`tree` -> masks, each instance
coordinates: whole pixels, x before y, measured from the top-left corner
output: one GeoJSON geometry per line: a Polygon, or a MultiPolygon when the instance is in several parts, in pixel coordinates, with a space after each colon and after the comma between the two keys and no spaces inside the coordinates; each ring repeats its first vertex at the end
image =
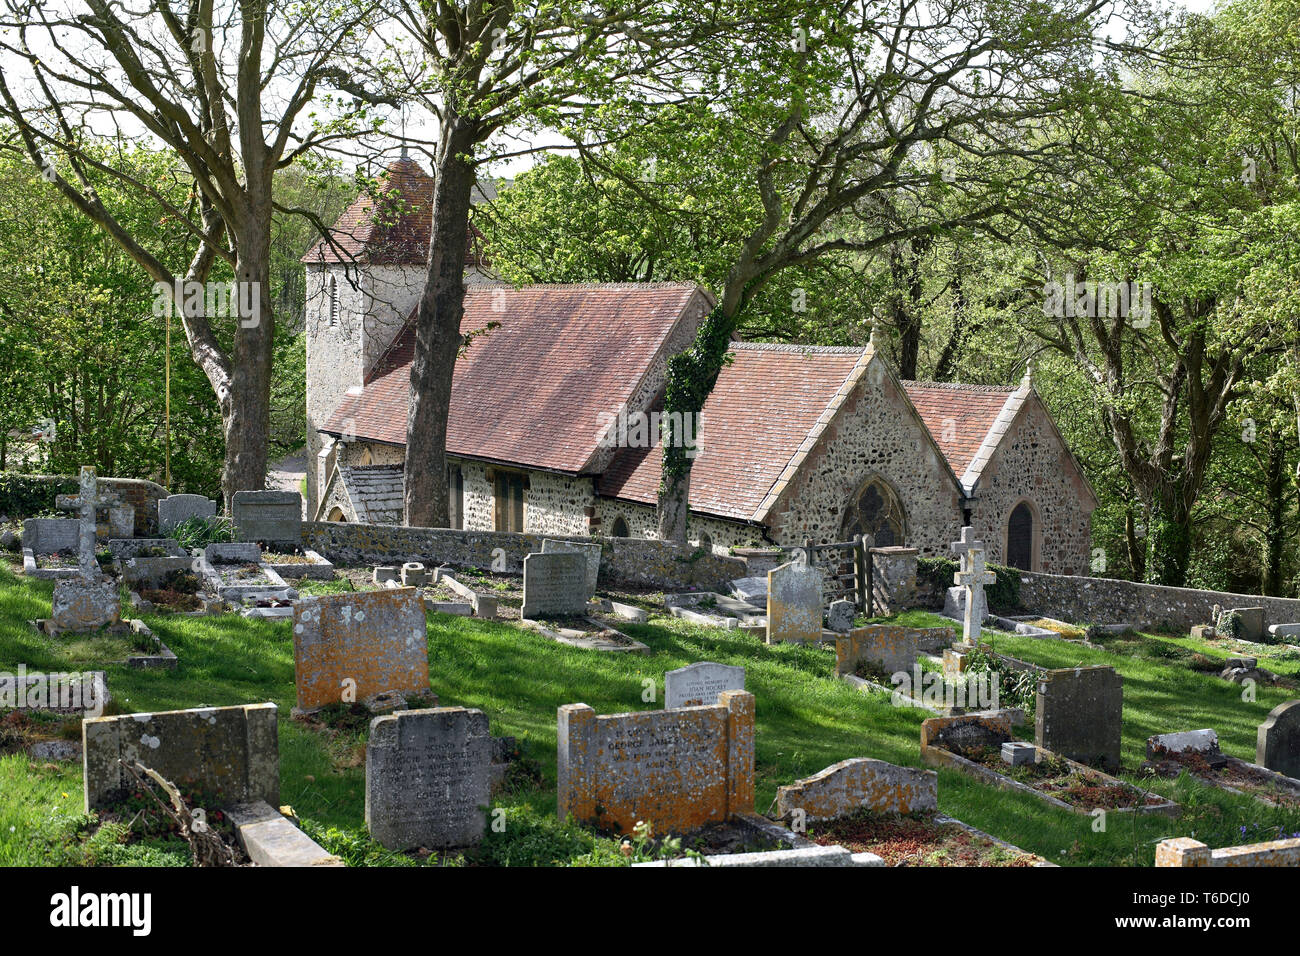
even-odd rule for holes
{"type": "Polygon", "coordinates": [[[262,488],[266,474],[272,358],[275,330],[270,267],[275,175],[303,156],[336,147],[369,120],[370,95],[363,88],[367,59],[361,54],[375,10],[369,3],[333,2],[311,5],[261,0],[197,0],[130,8],[113,0],[6,0],[7,17],[0,21],[0,52],[24,64],[24,88],[11,88],[12,73],[0,74],[0,115],[15,125],[24,154],[79,212],[110,234],[155,284],[172,291],[192,358],[207,378],[221,411],[225,448],[222,484],[227,503],[236,490],[262,488]],[[153,201],[159,213],[184,225],[194,247],[187,263],[152,251],[93,186],[99,176],[109,176],[153,201]],[[136,139],[165,145],[192,186],[184,202],[173,202],[162,184],[136,178],[113,154],[100,157],[92,148],[105,125],[123,142],[136,139]],[[212,315],[183,292],[218,276],[228,268],[236,289],[223,315],[212,315]],[[318,104],[319,93],[331,86],[349,96],[318,104]],[[312,105],[325,114],[313,125],[303,114],[312,105]]]}

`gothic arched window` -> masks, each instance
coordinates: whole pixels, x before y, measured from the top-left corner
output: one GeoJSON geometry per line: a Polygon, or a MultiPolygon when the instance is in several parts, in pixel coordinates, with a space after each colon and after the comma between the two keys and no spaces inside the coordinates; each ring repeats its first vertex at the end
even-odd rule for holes
{"type": "Polygon", "coordinates": [[[1006,559],[1008,566],[1028,571],[1033,571],[1034,515],[1028,502],[1022,501],[1012,511],[1008,521],[1006,559]]]}
{"type": "Polygon", "coordinates": [[[841,528],[841,541],[864,534],[872,535],[876,547],[883,547],[903,544],[906,536],[906,525],[905,516],[897,494],[889,483],[877,476],[864,483],[847,504],[841,528]]]}
{"type": "Polygon", "coordinates": [[[616,517],[611,527],[611,537],[629,537],[627,521],[620,515],[616,517]]]}

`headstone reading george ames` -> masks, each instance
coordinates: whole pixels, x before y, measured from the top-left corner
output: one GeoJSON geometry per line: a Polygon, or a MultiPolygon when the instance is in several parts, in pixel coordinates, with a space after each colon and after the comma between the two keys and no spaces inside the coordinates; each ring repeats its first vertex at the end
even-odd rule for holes
{"type": "Polygon", "coordinates": [[[489,797],[492,744],[487,716],[479,710],[449,707],[403,711],[373,719],[366,754],[365,822],[372,837],[388,849],[463,847],[478,843],[484,832],[489,797]]]}
{"type": "Polygon", "coordinates": [[[218,801],[218,806],[257,800],[279,807],[279,768],[276,706],[272,703],[124,715],[84,720],[82,727],[85,812],[119,801],[135,782],[123,765],[138,763],[156,771],[185,792],[197,792],[218,801]]]}
{"type": "Polygon", "coordinates": [[[586,583],[588,569],[587,556],[574,552],[557,552],[553,553],[531,553],[524,557],[524,592],[521,615],[525,620],[541,616],[581,614],[586,613],[589,595],[586,583]]]}
{"type": "Polygon", "coordinates": [[[101,572],[96,557],[96,508],[117,501],[116,495],[100,495],[94,468],[82,467],[79,480],[79,493],[75,495],[57,495],[56,504],[59,508],[79,510],[78,577],[56,581],[52,602],[51,621],[57,631],[86,631],[119,624],[121,620],[120,592],[116,583],[101,572]]]}
{"type": "Polygon", "coordinates": [[[954,576],[954,583],[965,590],[965,597],[963,621],[963,643],[972,647],[979,643],[983,621],[987,614],[987,600],[983,586],[996,582],[996,575],[988,570],[985,561],[983,543],[974,539],[973,527],[963,526],[960,541],[951,543],[950,547],[960,555],[961,568],[954,576]]]}
{"type": "Polygon", "coordinates": [[[1110,666],[1092,666],[1044,671],[1038,678],[1035,719],[1035,742],[1039,747],[1085,764],[1112,770],[1119,770],[1122,722],[1123,678],[1110,666]]]}
{"type": "Polygon", "coordinates": [[[816,568],[796,561],[780,565],[768,573],[767,616],[767,642],[772,643],[788,641],[799,642],[818,641],[822,633],[822,572],[816,568]]]}
{"type": "Polygon", "coordinates": [[[160,533],[166,534],[187,520],[194,518],[210,518],[216,515],[216,502],[201,495],[189,494],[175,494],[158,500],[158,512],[160,533]]]}
{"type": "Polygon", "coordinates": [[[600,542],[580,543],[544,538],[542,542],[542,553],[578,553],[583,554],[586,560],[586,583],[588,600],[594,594],[597,584],[602,551],[600,542]]]}
{"type": "Polygon", "coordinates": [[[905,814],[937,809],[937,772],[897,766],[876,759],[856,758],[839,762],[810,777],[776,789],[779,814],[783,819],[793,811],[802,811],[806,820],[833,820],[863,809],[879,812],[905,814]]]}
{"type": "Polygon", "coordinates": [[[710,823],[722,822],[734,814],[754,811],[754,696],[744,691],[723,691],[715,705],[599,716],[585,703],[562,705],[558,712],[557,812],[561,822],[569,817],[623,833],[630,833],[639,821],[649,822],[657,835],[688,833],[710,823]]]}
{"type": "Polygon", "coordinates": [[[699,662],[666,672],[664,677],[665,709],[712,704],[721,692],[731,690],[745,690],[745,668],[711,662],[699,662]]]}
{"type": "Polygon", "coordinates": [[[1279,705],[1272,710],[1257,732],[1256,764],[1291,778],[1300,779],[1300,700],[1292,700],[1279,705]]]}
{"type": "Polygon", "coordinates": [[[301,598],[293,603],[295,678],[299,712],[310,712],[332,703],[358,703],[381,693],[429,694],[427,627],[423,601],[418,591],[410,588],[365,592],[354,592],[301,598]]]}
{"type": "Polygon", "coordinates": [[[264,542],[279,547],[296,549],[302,545],[302,501],[300,493],[283,491],[237,491],[232,498],[232,514],[239,540],[264,542]]]}

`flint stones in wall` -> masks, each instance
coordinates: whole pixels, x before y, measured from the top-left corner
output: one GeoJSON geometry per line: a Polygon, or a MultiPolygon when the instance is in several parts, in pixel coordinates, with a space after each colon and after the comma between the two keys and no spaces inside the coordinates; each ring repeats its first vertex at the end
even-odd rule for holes
{"type": "Polygon", "coordinates": [[[79,535],[80,521],[75,518],[70,519],[31,518],[24,520],[22,542],[24,549],[30,549],[37,555],[59,552],[76,552],[79,547],[79,535]]]}
{"type": "Polygon", "coordinates": [[[582,614],[586,612],[590,593],[587,587],[588,560],[585,555],[575,552],[529,553],[524,560],[524,593],[521,616],[528,619],[550,615],[582,614]]]}
{"type": "Polygon", "coordinates": [[[794,561],[769,571],[767,601],[768,617],[768,643],[787,641],[802,642],[820,640],[822,629],[822,572],[794,561]]]}
{"type": "Polygon", "coordinates": [[[650,821],[656,834],[685,833],[754,809],[754,697],[745,691],[724,691],[715,705],[599,716],[586,704],[568,704],[558,708],[558,777],[557,810],[561,822],[571,815],[577,820],[629,834],[639,820],[650,821]]]}
{"type": "Polygon", "coordinates": [[[699,662],[694,664],[666,672],[664,679],[666,709],[712,704],[721,692],[732,690],[745,690],[745,668],[711,662],[699,662]]]}
{"type": "Polygon", "coordinates": [[[332,703],[359,702],[381,693],[429,694],[427,626],[423,602],[414,588],[305,597],[293,603],[295,678],[299,711],[309,712],[332,703]]]}
{"type": "Polygon", "coordinates": [[[119,586],[113,581],[87,581],[78,577],[56,581],[52,601],[52,621],[57,630],[88,631],[121,623],[121,604],[119,586]]]}
{"type": "Polygon", "coordinates": [[[601,559],[602,547],[598,542],[586,543],[578,543],[546,538],[542,538],[542,554],[557,553],[579,553],[585,556],[586,562],[586,580],[587,600],[593,595],[596,589],[601,559]]]}
{"type": "Polygon", "coordinates": [[[280,491],[237,491],[232,498],[232,514],[239,540],[265,542],[282,547],[297,548],[302,545],[302,501],[300,493],[280,491]]]}
{"type": "Polygon", "coordinates": [[[1289,777],[1300,779],[1300,700],[1292,700],[1281,704],[1272,710],[1263,724],[1258,728],[1257,741],[1256,764],[1289,777]]]}
{"type": "Polygon", "coordinates": [[[896,766],[876,759],[854,758],[837,763],[812,776],[777,789],[778,814],[785,820],[793,811],[802,811],[806,820],[832,820],[848,815],[861,808],[876,812],[911,813],[937,809],[937,772],[896,766]]]}
{"type": "Polygon", "coordinates": [[[165,534],[184,522],[195,517],[204,519],[214,517],[216,513],[216,502],[201,495],[185,494],[178,494],[159,499],[158,504],[159,530],[165,534]]]}
{"type": "Polygon", "coordinates": [[[156,771],[186,792],[200,792],[217,801],[219,806],[260,799],[279,807],[279,774],[276,706],[272,703],[137,714],[84,720],[82,727],[85,812],[119,801],[135,781],[121,764],[137,762],[156,771]]]}
{"type": "Polygon", "coordinates": [[[489,802],[492,743],[487,716],[478,710],[452,707],[397,712],[373,719],[366,754],[365,821],[371,836],[390,850],[460,847],[478,843],[484,833],[486,808],[489,802]]]}
{"type": "Polygon", "coordinates": [[[1120,767],[1123,679],[1112,667],[1095,666],[1045,671],[1039,675],[1036,700],[1035,741],[1039,747],[1091,766],[1114,770],[1120,767]]]}

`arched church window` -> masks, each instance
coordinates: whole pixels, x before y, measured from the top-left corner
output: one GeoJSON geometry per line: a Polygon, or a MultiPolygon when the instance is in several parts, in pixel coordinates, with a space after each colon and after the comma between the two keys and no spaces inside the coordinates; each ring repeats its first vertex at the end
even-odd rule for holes
{"type": "Polygon", "coordinates": [[[1008,521],[1006,559],[1009,566],[1028,571],[1033,570],[1033,513],[1029,503],[1021,501],[1012,511],[1008,521]]]}
{"type": "Polygon", "coordinates": [[[332,522],[341,522],[346,523],[347,519],[342,509],[338,507],[334,507],[328,514],[327,521],[332,522]]]}
{"type": "Polygon", "coordinates": [[[611,527],[611,537],[629,537],[627,521],[620,515],[616,517],[611,527]]]}
{"type": "Polygon", "coordinates": [[[712,550],[712,541],[711,536],[707,533],[701,533],[699,541],[699,548],[710,551],[712,550]]]}
{"type": "Polygon", "coordinates": [[[864,534],[872,535],[876,547],[883,547],[904,544],[906,532],[905,516],[897,494],[889,483],[877,476],[866,481],[850,500],[846,508],[842,523],[840,541],[864,534]]]}

